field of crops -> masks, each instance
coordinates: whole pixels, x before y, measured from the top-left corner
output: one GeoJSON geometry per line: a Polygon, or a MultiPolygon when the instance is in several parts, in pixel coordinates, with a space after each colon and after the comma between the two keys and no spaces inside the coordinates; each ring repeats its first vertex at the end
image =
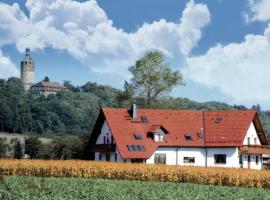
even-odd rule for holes
{"type": "Polygon", "coordinates": [[[262,170],[252,170],[220,168],[210,168],[188,167],[171,166],[161,165],[130,164],[124,163],[118,163],[83,161],[67,160],[69,161],[57,161],[53,160],[49,161],[35,160],[0,160],[0,175],[17,175],[28,176],[51,177],[80,177],[84,178],[107,179],[130,180],[136,180],[149,181],[164,182],[187,183],[206,184],[215,185],[234,186],[249,187],[266,188],[270,189],[270,171],[262,170]]]}
{"type": "Polygon", "coordinates": [[[251,189],[236,187],[214,186],[183,183],[175,184],[177,183],[154,182],[138,181],[116,180],[87,179],[81,178],[48,178],[30,177],[8,176],[0,184],[0,200],[43,200],[47,199],[58,200],[77,200],[81,199],[102,200],[114,199],[119,200],[123,199],[140,200],[178,199],[191,200],[197,199],[204,200],[228,200],[226,199],[265,200],[270,199],[270,191],[267,189],[259,189],[255,188],[251,189]]]}

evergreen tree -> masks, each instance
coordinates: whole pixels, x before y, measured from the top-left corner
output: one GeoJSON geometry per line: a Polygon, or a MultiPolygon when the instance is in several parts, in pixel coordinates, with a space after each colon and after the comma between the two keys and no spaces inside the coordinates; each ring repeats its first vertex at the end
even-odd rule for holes
{"type": "Polygon", "coordinates": [[[23,157],[22,146],[20,142],[21,141],[17,141],[14,147],[14,158],[19,159],[21,159],[23,157]]]}

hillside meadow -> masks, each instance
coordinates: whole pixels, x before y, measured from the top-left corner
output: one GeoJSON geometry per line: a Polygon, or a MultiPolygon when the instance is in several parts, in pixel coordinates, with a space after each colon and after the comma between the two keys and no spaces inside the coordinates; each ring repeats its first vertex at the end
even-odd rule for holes
{"type": "Polygon", "coordinates": [[[157,165],[134,164],[126,163],[94,162],[96,161],[62,160],[0,160],[0,175],[9,176],[26,176],[49,177],[75,177],[80,178],[103,179],[126,180],[132,180],[156,182],[190,183],[211,185],[236,186],[254,188],[263,188],[270,189],[270,171],[264,170],[231,169],[225,168],[214,168],[192,167],[157,165]]]}

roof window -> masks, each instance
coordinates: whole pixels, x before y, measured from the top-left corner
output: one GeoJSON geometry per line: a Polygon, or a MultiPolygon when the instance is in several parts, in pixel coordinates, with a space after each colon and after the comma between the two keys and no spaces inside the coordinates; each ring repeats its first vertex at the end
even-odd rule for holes
{"type": "Polygon", "coordinates": [[[199,132],[197,133],[198,137],[199,138],[204,138],[204,136],[203,132],[199,132]]]}
{"type": "Polygon", "coordinates": [[[134,135],[135,139],[140,140],[142,139],[142,135],[139,133],[135,133],[134,135]]]}
{"type": "Polygon", "coordinates": [[[145,146],[143,145],[127,145],[128,151],[145,151],[145,146]]]}
{"type": "Polygon", "coordinates": [[[224,119],[222,117],[218,116],[217,115],[214,119],[215,123],[219,123],[224,119]]]}
{"type": "Polygon", "coordinates": [[[187,142],[188,141],[192,141],[193,140],[191,135],[184,135],[187,142]]]}
{"type": "Polygon", "coordinates": [[[148,123],[148,119],[147,116],[141,116],[141,119],[143,123],[148,123]]]}

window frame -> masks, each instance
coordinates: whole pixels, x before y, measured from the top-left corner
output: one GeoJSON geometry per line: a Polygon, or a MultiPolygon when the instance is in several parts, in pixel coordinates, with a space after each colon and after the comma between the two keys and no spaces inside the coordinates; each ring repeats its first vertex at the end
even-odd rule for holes
{"type": "Polygon", "coordinates": [[[166,164],[167,159],[166,158],[166,153],[157,153],[155,154],[154,155],[154,164],[166,164]]]}
{"type": "Polygon", "coordinates": [[[224,165],[225,164],[226,166],[227,162],[227,155],[225,154],[214,154],[214,164],[220,165],[224,165]],[[222,162],[223,159],[225,162],[222,162]],[[220,160],[219,162],[217,161],[220,160]],[[219,160],[218,158],[219,156],[219,160]]]}
{"type": "Polygon", "coordinates": [[[183,162],[184,164],[195,164],[195,157],[188,157],[188,156],[183,157],[183,162]],[[192,160],[193,160],[193,161],[192,160]],[[192,161],[192,162],[191,162],[192,161]]]}

